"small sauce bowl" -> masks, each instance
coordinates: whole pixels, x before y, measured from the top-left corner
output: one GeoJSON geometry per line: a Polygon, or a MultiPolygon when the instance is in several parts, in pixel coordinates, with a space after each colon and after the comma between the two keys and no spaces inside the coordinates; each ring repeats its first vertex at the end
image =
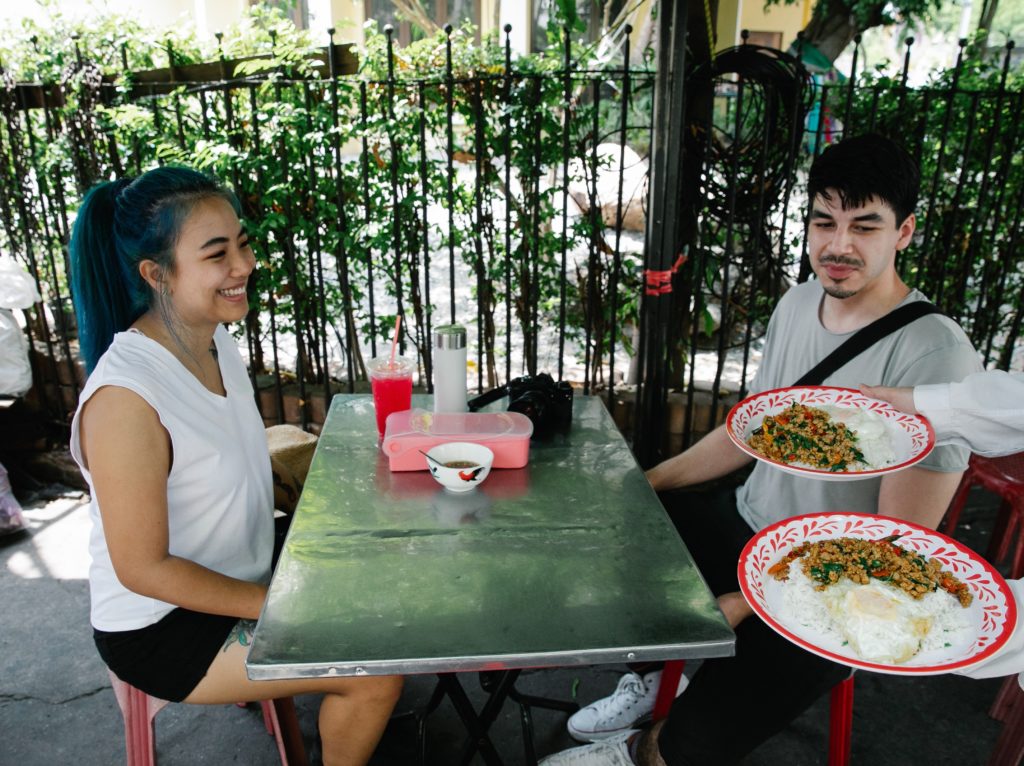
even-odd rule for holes
{"type": "Polygon", "coordinates": [[[468,442],[451,442],[438,445],[428,451],[426,462],[431,475],[448,491],[457,493],[470,491],[483,482],[490,472],[494,457],[493,453],[488,447],[468,442]]]}

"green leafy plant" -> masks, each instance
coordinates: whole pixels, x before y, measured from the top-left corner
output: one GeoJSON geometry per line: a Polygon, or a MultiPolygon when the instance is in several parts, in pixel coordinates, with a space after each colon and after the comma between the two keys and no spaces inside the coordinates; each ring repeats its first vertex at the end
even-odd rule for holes
{"type": "MultiPolygon", "coordinates": [[[[320,43],[294,27],[281,11],[258,6],[213,49],[183,34],[157,39],[113,14],[73,26],[56,13],[45,28],[28,25],[35,48],[19,37],[0,53],[13,66],[5,75],[1,171],[5,185],[26,190],[24,210],[0,201],[5,246],[21,255],[27,242],[37,242],[50,271],[40,280],[67,294],[62,254],[77,201],[97,181],[167,163],[185,163],[213,173],[235,188],[259,259],[247,329],[254,375],[294,365],[280,356],[282,334],[295,338],[298,382],[326,383],[332,373],[326,339],[333,337],[348,354],[346,377],[363,377],[362,355],[388,339],[398,313],[406,317],[402,342],[413,347],[429,373],[428,327],[448,319],[448,290],[427,272],[428,262],[455,260],[451,280],[472,285],[483,365],[481,385],[493,386],[499,379],[502,331],[521,347],[528,372],[536,372],[541,330],[565,318],[598,327],[597,349],[608,342],[610,301],[595,302],[592,277],[610,270],[592,259],[572,286],[575,267],[562,254],[588,249],[605,230],[600,220],[581,218],[561,230],[564,165],[573,156],[585,165],[595,135],[594,108],[587,95],[590,48],[573,43],[570,53],[578,72],[563,72],[564,26],[553,26],[550,35],[563,46],[510,62],[497,36],[477,44],[472,26],[426,37],[403,49],[390,48],[386,35],[369,24],[356,75],[330,79],[320,43]],[[12,83],[37,78],[57,95],[49,109],[18,110],[12,83]],[[189,64],[231,60],[233,78],[174,84],[174,73],[189,64]],[[170,88],[144,71],[169,66],[170,88]],[[429,212],[450,210],[450,224],[429,212]],[[507,304],[512,326],[501,314],[507,304]]],[[[620,281],[619,327],[637,311],[628,277],[620,281]]],[[[615,111],[606,101],[602,113],[609,120],[615,111]]]]}

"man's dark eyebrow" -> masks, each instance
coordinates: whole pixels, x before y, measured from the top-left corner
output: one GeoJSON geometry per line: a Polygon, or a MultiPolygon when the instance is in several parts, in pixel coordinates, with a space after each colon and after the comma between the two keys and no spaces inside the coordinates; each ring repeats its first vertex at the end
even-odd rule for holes
{"type": "MultiPolygon", "coordinates": [[[[854,221],[859,222],[876,222],[880,223],[884,222],[883,216],[876,212],[855,216],[854,221]]],[[[811,219],[820,219],[833,220],[833,216],[825,211],[814,208],[811,212],[811,219]]]]}
{"type": "MultiPolygon", "coordinates": [[[[226,244],[229,240],[225,237],[214,237],[203,244],[200,248],[201,250],[216,245],[226,244]]],[[[240,238],[246,234],[244,227],[241,227],[238,236],[240,238]]]]}

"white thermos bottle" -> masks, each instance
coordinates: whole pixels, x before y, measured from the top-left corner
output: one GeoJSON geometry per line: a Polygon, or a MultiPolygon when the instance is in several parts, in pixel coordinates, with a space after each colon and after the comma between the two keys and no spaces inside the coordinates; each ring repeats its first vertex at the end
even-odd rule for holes
{"type": "Polygon", "coordinates": [[[453,324],[435,327],[433,331],[433,366],[434,412],[463,412],[468,411],[466,330],[462,325],[453,324]]]}

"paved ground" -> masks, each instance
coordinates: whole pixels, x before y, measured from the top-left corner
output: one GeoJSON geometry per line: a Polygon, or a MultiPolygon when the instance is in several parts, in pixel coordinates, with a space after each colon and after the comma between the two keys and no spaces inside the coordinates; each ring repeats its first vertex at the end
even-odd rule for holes
{"type": "MultiPolygon", "coordinates": [[[[31,531],[0,540],[0,766],[46,766],[63,763],[112,765],[123,763],[123,728],[105,670],[93,648],[88,622],[85,496],[75,491],[52,487],[33,498],[23,498],[31,531]]],[[[984,764],[1000,727],[985,714],[999,681],[978,682],[956,676],[909,678],[858,673],[856,685],[852,763],[882,766],[889,764],[984,764]]],[[[258,708],[171,705],[157,717],[157,746],[161,766],[200,764],[276,764],[274,742],[264,731],[258,708]]],[[[828,702],[822,701],[745,761],[748,766],[825,764],[828,702]]],[[[540,671],[524,674],[519,687],[525,692],[569,699],[574,692],[585,703],[612,690],[622,667],[601,667],[578,671],[540,671]]],[[[427,729],[427,764],[456,765],[461,741],[459,722],[447,701],[431,718],[427,729]]],[[[408,715],[394,720],[374,761],[375,766],[402,766],[415,763],[415,725],[408,715]]],[[[509,766],[525,764],[518,710],[510,704],[494,727],[493,738],[509,766]]],[[[537,751],[544,754],[572,744],[564,730],[565,714],[534,709],[537,751]]],[[[964,540],[983,551],[993,512],[992,499],[978,493],[965,514],[964,540]]],[[[432,677],[410,678],[398,712],[407,714],[422,708],[433,687],[432,677]]],[[[300,721],[308,743],[315,735],[316,698],[298,698],[300,721]]],[[[464,683],[478,704],[482,699],[476,675],[469,675],[464,683]]]]}

